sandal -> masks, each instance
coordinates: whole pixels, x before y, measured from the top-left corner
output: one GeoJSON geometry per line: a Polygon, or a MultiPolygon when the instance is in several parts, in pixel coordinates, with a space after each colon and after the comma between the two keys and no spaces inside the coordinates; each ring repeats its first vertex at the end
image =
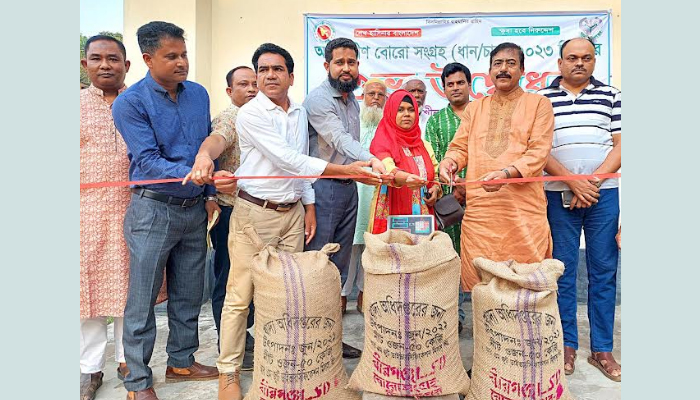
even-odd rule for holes
{"type": "Polygon", "coordinates": [[[117,369],[117,376],[119,380],[124,381],[125,378],[129,373],[130,372],[125,363],[123,367],[122,368],[121,362],[117,369]]]}
{"type": "Polygon", "coordinates": [[[575,369],[575,361],[577,357],[576,349],[568,346],[564,346],[564,369],[565,375],[570,375],[574,373],[575,369]]]}
{"type": "Polygon", "coordinates": [[[621,365],[617,363],[613,356],[611,352],[592,352],[591,356],[588,358],[588,362],[592,365],[599,369],[606,377],[616,382],[621,382],[621,365]],[[614,375],[615,371],[619,371],[619,375],[614,375]]]}

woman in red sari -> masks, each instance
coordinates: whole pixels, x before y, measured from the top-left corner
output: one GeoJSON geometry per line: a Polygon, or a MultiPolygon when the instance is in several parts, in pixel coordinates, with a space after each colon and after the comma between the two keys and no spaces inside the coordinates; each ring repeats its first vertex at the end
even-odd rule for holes
{"type": "Polygon", "coordinates": [[[388,173],[394,174],[394,178],[390,184],[378,187],[375,191],[371,206],[368,231],[375,234],[386,232],[388,215],[434,215],[433,206],[442,193],[441,185],[434,183],[438,165],[431,144],[422,140],[417,114],[418,107],[415,98],[406,90],[397,90],[388,99],[384,109],[383,117],[379,124],[369,150],[383,162],[388,173]]]}

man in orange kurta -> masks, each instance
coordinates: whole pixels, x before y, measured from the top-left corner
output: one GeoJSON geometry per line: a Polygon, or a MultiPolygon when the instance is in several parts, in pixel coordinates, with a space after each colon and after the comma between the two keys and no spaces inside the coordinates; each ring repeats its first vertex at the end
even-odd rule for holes
{"type": "MultiPolygon", "coordinates": [[[[554,118],[551,102],[543,96],[524,92],[518,84],[524,70],[524,57],[522,49],[513,43],[502,43],[491,52],[489,75],[495,86],[494,95],[471,102],[462,115],[462,122],[439,167],[442,180],[448,182],[455,172],[467,167],[467,181],[541,176],[552,145],[554,118]]],[[[552,256],[552,241],[547,219],[546,201],[542,181],[533,183],[468,185],[466,192],[466,209],[462,225],[461,246],[462,271],[461,280],[463,288],[470,291],[480,280],[472,261],[482,256],[495,261],[513,260],[524,263],[539,262],[552,256]]]]}

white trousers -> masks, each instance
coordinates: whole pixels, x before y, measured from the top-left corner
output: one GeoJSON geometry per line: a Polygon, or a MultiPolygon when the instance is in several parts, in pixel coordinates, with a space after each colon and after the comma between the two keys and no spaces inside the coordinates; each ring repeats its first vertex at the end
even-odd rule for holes
{"type": "Polygon", "coordinates": [[[346,297],[350,295],[355,284],[356,284],[359,290],[363,292],[364,284],[364,272],[361,261],[363,252],[366,245],[356,244],[351,247],[352,249],[347,278],[345,283],[342,288],[341,295],[346,297]]]}
{"type": "MultiPolygon", "coordinates": [[[[107,335],[107,317],[95,317],[97,318],[80,319],[80,367],[81,373],[88,374],[98,372],[104,369],[106,357],[107,335]]],[[[123,325],[123,317],[114,317],[114,332],[115,354],[115,360],[121,363],[125,363],[124,349],[122,341],[123,325]]]]}

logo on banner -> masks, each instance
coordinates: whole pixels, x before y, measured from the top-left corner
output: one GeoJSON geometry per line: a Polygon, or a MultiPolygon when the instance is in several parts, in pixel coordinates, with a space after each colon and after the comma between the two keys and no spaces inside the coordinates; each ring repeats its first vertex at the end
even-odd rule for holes
{"type": "Polygon", "coordinates": [[[602,35],[603,22],[601,18],[597,17],[590,18],[586,17],[579,20],[579,27],[584,34],[593,40],[596,39],[602,35]]]}
{"type": "Polygon", "coordinates": [[[325,21],[321,21],[318,25],[316,25],[314,33],[317,40],[323,43],[330,41],[333,37],[335,32],[332,26],[329,22],[325,21]]]}

